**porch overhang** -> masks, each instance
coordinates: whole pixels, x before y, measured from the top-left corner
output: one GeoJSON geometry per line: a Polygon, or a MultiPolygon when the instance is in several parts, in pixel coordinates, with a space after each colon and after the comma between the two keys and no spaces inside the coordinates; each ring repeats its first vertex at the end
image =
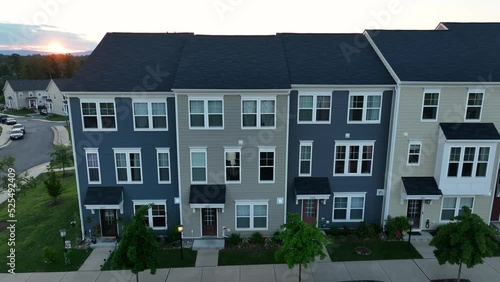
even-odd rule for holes
{"type": "Polygon", "coordinates": [[[402,177],[401,197],[401,201],[408,200],[438,200],[442,197],[442,193],[437,184],[434,177],[402,177]]]}
{"type": "Polygon", "coordinates": [[[85,208],[91,210],[92,214],[94,214],[95,210],[104,209],[111,209],[120,210],[120,214],[123,214],[123,187],[89,187],[85,196],[84,203],[85,208]]]}
{"type": "Polygon", "coordinates": [[[297,205],[299,200],[323,200],[323,204],[325,204],[326,200],[330,199],[331,195],[331,190],[328,177],[296,177],[294,181],[294,186],[296,197],[296,203],[297,205]]]}
{"type": "Polygon", "coordinates": [[[216,208],[220,209],[224,212],[226,196],[226,185],[191,185],[190,190],[189,202],[190,206],[193,210],[193,214],[195,211],[195,209],[208,208],[216,208]]]}

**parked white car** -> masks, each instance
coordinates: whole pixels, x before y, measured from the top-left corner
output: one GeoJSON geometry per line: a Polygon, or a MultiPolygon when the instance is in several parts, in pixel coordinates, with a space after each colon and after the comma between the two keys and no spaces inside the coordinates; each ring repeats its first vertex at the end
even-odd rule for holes
{"type": "Polygon", "coordinates": [[[15,129],[11,131],[10,135],[10,139],[12,140],[23,139],[24,137],[24,135],[21,129],[15,129]]]}
{"type": "Polygon", "coordinates": [[[7,118],[5,123],[8,125],[13,125],[17,123],[17,121],[13,118],[7,118]]]}
{"type": "Polygon", "coordinates": [[[12,126],[12,130],[18,129],[22,130],[23,134],[26,134],[25,128],[23,124],[16,124],[12,126]]]}

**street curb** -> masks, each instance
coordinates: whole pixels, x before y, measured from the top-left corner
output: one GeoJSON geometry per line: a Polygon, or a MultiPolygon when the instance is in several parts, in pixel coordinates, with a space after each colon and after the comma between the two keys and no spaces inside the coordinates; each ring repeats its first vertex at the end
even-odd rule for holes
{"type": "Polygon", "coordinates": [[[66,122],[64,121],[53,121],[41,119],[31,119],[32,121],[36,121],[50,123],[55,123],[66,122]]]}
{"type": "MultiPolygon", "coordinates": [[[[8,132],[7,134],[7,130],[9,129],[7,125],[1,124],[0,125],[2,127],[2,131],[1,136],[3,136],[9,134],[8,132]]],[[[10,146],[10,142],[12,142],[9,137],[5,143],[1,144],[0,143],[0,148],[3,148],[8,146],[9,144],[10,146]]]]}
{"type": "Polygon", "coordinates": [[[53,143],[55,145],[59,145],[60,143],[58,130],[56,130],[55,126],[52,126],[51,128],[54,134],[53,143]]]}

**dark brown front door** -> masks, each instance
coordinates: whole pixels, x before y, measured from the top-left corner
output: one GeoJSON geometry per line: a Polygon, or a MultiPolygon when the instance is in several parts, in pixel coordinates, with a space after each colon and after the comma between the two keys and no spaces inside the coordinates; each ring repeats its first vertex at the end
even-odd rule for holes
{"type": "Polygon", "coordinates": [[[101,221],[101,228],[102,236],[105,237],[113,237],[117,236],[117,229],[116,214],[116,210],[108,209],[102,209],[101,211],[100,209],[101,221]]]}
{"type": "Polygon", "coordinates": [[[422,209],[422,200],[408,200],[407,216],[408,218],[412,218],[414,222],[412,228],[415,229],[420,229],[421,207],[422,209]]]}
{"type": "Polygon", "coordinates": [[[317,206],[318,200],[303,200],[302,213],[302,220],[308,224],[312,226],[316,226],[317,222],[316,223],[317,217],[317,206]]]}
{"type": "Polygon", "coordinates": [[[205,236],[217,236],[217,209],[213,208],[203,208],[202,211],[202,235],[205,236]]]}
{"type": "Polygon", "coordinates": [[[498,173],[497,180],[496,189],[493,202],[491,218],[490,217],[491,221],[500,221],[500,170],[498,173]]]}

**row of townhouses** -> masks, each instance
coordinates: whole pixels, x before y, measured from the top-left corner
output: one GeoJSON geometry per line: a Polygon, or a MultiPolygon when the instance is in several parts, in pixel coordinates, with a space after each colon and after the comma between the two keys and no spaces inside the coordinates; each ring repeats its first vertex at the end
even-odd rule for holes
{"type": "Polygon", "coordinates": [[[403,215],[414,218],[414,230],[429,230],[449,221],[466,205],[488,222],[500,220],[500,192],[497,187],[499,156],[500,94],[499,39],[500,24],[442,23],[434,30],[370,30],[360,34],[280,34],[268,36],[222,36],[181,34],[108,33],[67,88],[80,208],[83,235],[109,237],[119,236],[123,225],[141,205],[153,204],[143,221],[161,234],[182,223],[185,238],[222,237],[233,232],[248,235],[257,231],[269,236],[285,222],[287,212],[299,213],[304,221],[323,227],[338,226],[354,227],[361,221],[382,224],[387,217],[403,215]],[[95,224],[101,225],[98,234],[92,234],[95,224]]]}

